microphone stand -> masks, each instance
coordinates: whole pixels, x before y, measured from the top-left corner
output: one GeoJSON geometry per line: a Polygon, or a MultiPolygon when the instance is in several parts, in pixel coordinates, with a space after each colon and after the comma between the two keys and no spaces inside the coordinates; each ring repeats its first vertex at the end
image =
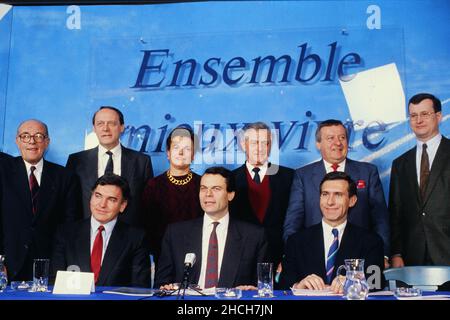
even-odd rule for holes
{"type": "Polygon", "coordinates": [[[182,299],[184,300],[185,298],[186,289],[190,289],[198,293],[203,296],[206,296],[206,294],[202,293],[200,288],[194,287],[189,288],[190,283],[189,282],[190,273],[191,267],[187,266],[186,265],[182,282],[181,283],[177,293],[177,300],[181,298],[182,299]],[[183,290],[182,293],[181,295],[181,290],[183,290]]]}

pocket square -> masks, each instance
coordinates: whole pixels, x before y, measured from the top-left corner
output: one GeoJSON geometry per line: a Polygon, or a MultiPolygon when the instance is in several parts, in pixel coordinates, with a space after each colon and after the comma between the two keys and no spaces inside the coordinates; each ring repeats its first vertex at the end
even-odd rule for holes
{"type": "Polygon", "coordinates": [[[357,189],[362,189],[366,187],[366,184],[364,180],[358,180],[357,185],[357,189]]]}

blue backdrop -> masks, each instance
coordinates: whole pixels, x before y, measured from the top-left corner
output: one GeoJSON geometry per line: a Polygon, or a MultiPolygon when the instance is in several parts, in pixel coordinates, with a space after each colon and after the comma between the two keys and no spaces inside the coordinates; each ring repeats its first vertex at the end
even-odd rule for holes
{"type": "Polygon", "coordinates": [[[153,157],[155,173],[159,174],[167,168],[164,143],[167,133],[182,122],[190,125],[201,135],[204,152],[197,155],[193,169],[200,173],[212,163],[234,168],[243,162],[242,151],[237,143],[236,134],[245,123],[261,120],[270,124],[276,135],[272,159],[284,165],[296,168],[321,158],[315,147],[314,134],[318,121],[335,118],[345,121],[351,133],[351,158],[377,164],[387,193],[391,161],[415,144],[415,140],[408,125],[405,99],[418,92],[430,92],[442,99],[444,119],[440,128],[444,135],[449,135],[448,113],[450,70],[450,46],[448,39],[450,4],[447,0],[423,1],[314,1],[208,2],[150,5],[12,7],[0,21],[0,129],[2,150],[16,156],[15,135],[18,124],[24,119],[39,118],[49,125],[51,143],[46,158],[64,165],[69,154],[84,149],[91,141],[91,114],[102,105],[113,105],[123,110],[127,127],[122,139],[124,145],[149,153],[153,157]]]}

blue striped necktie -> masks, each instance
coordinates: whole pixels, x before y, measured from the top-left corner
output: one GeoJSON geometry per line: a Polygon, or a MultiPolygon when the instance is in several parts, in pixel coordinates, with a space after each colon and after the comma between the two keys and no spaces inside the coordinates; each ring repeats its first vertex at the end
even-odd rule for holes
{"type": "Polygon", "coordinates": [[[327,257],[326,270],[327,284],[331,284],[332,280],[332,276],[333,274],[336,257],[339,246],[338,230],[335,228],[333,228],[332,231],[334,238],[329,250],[327,257]]]}

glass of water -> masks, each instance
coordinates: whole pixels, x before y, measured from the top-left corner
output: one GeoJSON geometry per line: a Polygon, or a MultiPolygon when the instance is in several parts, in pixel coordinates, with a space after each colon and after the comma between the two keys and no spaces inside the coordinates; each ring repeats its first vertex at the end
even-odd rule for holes
{"type": "Polygon", "coordinates": [[[34,259],[33,268],[33,286],[31,290],[33,292],[47,292],[48,288],[49,269],[50,265],[50,260],[48,259],[34,259]]]}
{"type": "Polygon", "coordinates": [[[5,261],[5,257],[4,255],[0,255],[0,292],[3,292],[7,286],[8,279],[7,278],[7,274],[6,267],[4,261],[5,261]]]}
{"type": "Polygon", "coordinates": [[[273,264],[271,263],[258,263],[257,266],[258,289],[258,293],[257,297],[262,297],[269,298],[274,297],[273,292],[273,264]]]}

